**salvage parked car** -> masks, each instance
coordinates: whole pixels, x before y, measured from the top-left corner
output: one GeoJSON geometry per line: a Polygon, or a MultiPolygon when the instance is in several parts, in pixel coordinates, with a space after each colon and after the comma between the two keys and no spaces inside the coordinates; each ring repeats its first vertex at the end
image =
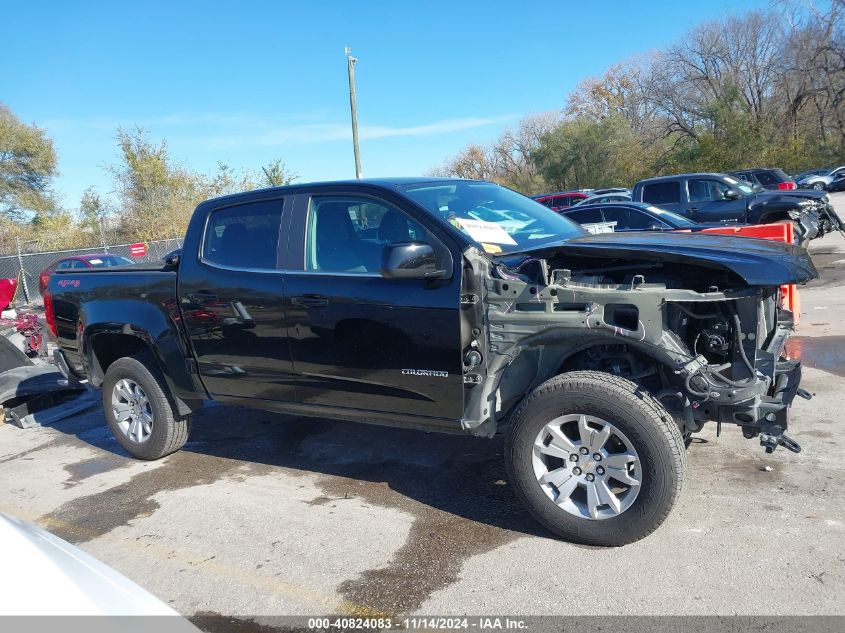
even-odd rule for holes
{"type": "Polygon", "coordinates": [[[645,537],[666,518],[679,495],[685,468],[685,443],[709,421],[738,425],[769,452],[780,446],[801,450],[787,435],[788,410],[800,388],[801,363],[783,355],[794,317],[781,305],[780,285],[811,281],[818,275],[805,249],[793,245],[717,235],[645,232],[589,235],[574,222],[511,190],[487,182],[450,179],[383,179],[279,187],[212,199],[199,205],[191,218],[179,257],[121,270],[57,270],[45,295],[45,318],[57,337],[56,362],[71,382],[83,379],[101,392],[107,422],[121,446],[140,459],[158,459],[181,448],[188,439],[191,417],[207,400],[303,415],[490,437],[505,432],[508,480],[518,498],[543,526],[572,542],[618,546],[645,537]],[[250,323],[249,336],[195,315],[204,307],[232,306],[231,319],[250,323]],[[499,220],[477,220],[489,210],[531,221],[509,233],[499,220]]]}
{"type": "Polygon", "coordinates": [[[612,232],[663,231],[675,231],[696,232],[707,228],[724,227],[723,223],[697,223],[682,215],[645,203],[623,202],[612,202],[605,204],[578,205],[563,212],[563,215],[579,224],[591,233],[612,232]]]}
{"type": "Polygon", "coordinates": [[[57,270],[107,267],[127,265],[133,263],[130,259],[117,255],[105,253],[99,254],[89,254],[68,256],[57,260],[52,263],[40,272],[39,277],[39,290],[41,295],[43,295],[49,281],[50,276],[57,270]]]}
{"type": "Polygon", "coordinates": [[[835,230],[842,230],[845,226],[834,210],[826,193],[810,191],[767,191],[757,190],[749,184],[724,174],[708,173],[695,173],[660,177],[643,180],[635,184],[632,195],[634,201],[648,203],[683,215],[696,222],[735,224],[764,224],[787,221],[793,224],[796,241],[805,242],[835,230]]]}
{"type": "Polygon", "coordinates": [[[832,192],[836,192],[845,191],[845,171],[842,171],[828,186],[828,191],[832,192]]]}
{"type": "Polygon", "coordinates": [[[760,168],[728,172],[728,174],[735,177],[750,183],[756,184],[764,189],[790,191],[797,189],[797,185],[782,169],[760,168]]]}
{"type": "Polygon", "coordinates": [[[619,189],[620,190],[607,191],[600,193],[595,193],[582,200],[571,206],[575,207],[613,202],[625,202],[631,200],[631,191],[619,189]]]}
{"type": "Polygon", "coordinates": [[[799,188],[804,189],[814,189],[820,191],[828,190],[831,183],[841,175],[845,173],[845,166],[835,167],[837,168],[820,169],[807,171],[794,177],[794,179],[799,188]]]}
{"type": "Polygon", "coordinates": [[[559,211],[570,207],[587,198],[589,193],[581,191],[570,191],[566,192],[560,192],[544,194],[534,197],[533,199],[545,206],[555,211],[559,211]]]}

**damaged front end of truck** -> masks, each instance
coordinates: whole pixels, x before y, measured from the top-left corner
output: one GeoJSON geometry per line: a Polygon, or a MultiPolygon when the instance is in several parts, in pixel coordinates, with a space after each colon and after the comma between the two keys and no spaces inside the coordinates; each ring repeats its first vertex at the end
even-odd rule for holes
{"type": "Polygon", "coordinates": [[[687,439],[709,421],[739,425],[747,439],[758,437],[768,453],[780,445],[798,453],[800,447],[786,435],[789,408],[795,396],[811,397],[800,388],[801,362],[784,356],[785,343],[794,326],[793,315],[782,303],[781,285],[803,283],[818,276],[806,251],[801,247],[745,238],[664,234],[610,234],[589,236],[496,258],[471,248],[465,253],[462,304],[462,333],[464,345],[465,430],[480,435],[494,435],[518,403],[539,384],[560,373],[576,370],[602,371],[629,379],[658,399],[673,417],[687,439]]]}

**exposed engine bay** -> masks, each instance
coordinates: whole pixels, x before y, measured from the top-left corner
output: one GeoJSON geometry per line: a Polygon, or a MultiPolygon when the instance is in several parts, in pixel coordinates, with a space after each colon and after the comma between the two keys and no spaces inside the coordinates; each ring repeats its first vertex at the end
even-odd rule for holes
{"type": "MultiPolygon", "coordinates": [[[[800,362],[783,357],[785,342],[794,326],[792,313],[781,305],[780,285],[751,285],[736,269],[705,263],[662,260],[653,253],[613,258],[564,253],[541,257],[533,254],[490,264],[487,257],[468,255],[467,264],[482,273],[483,288],[467,288],[462,300],[465,327],[465,369],[466,407],[465,428],[488,435],[524,395],[549,378],[565,371],[589,369],[626,377],[656,397],[677,422],[686,438],[710,421],[740,425],[746,438],[758,437],[768,453],[780,445],[797,452],[801,448],[787,436],[787,410],[796,395],[810,398],[800,387],[800,362]]],[[[468,279],[478,279],[478,275],[464,275],[468,279]]]]}

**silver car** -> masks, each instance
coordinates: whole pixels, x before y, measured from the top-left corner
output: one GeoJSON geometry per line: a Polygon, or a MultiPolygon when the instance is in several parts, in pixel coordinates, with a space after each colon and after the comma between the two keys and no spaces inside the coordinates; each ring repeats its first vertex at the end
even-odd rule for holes
{"type": "Polygon", "coordinates": [[[827,190],[832,182],[845,173],[845,166],[841,166],[836,168],[810,170],[797,175],[794,179],[799,188],[806,189],[812,189],[821,191],[827,190]]]}

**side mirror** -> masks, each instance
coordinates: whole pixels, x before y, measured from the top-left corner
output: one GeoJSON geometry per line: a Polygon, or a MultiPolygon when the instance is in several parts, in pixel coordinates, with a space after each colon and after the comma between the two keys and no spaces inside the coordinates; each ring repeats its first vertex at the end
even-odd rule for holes
{"type": "Polygon", "coordinates": [[[403,243],[385,245],[382,252],[380,273],[384,278],[419,279],[435,279],[442,278],[446,271],[436,269],[435,254],[434,250],[429,244],[413,243],[403,243]]]}
{"type": "Polygon", "coordinates": [[[732,188],[725,191],[725,198],[729,200],[735,200],[741,198],[741,193],[737,190],[732,188]]]}
{"type": "Polygon", "coordinates": [[[179,264],[181,251],[177,249],[177,251],[172,252],[165,256],[164,261],[165,267],[169,269],[177,269],[179,264]]]}

